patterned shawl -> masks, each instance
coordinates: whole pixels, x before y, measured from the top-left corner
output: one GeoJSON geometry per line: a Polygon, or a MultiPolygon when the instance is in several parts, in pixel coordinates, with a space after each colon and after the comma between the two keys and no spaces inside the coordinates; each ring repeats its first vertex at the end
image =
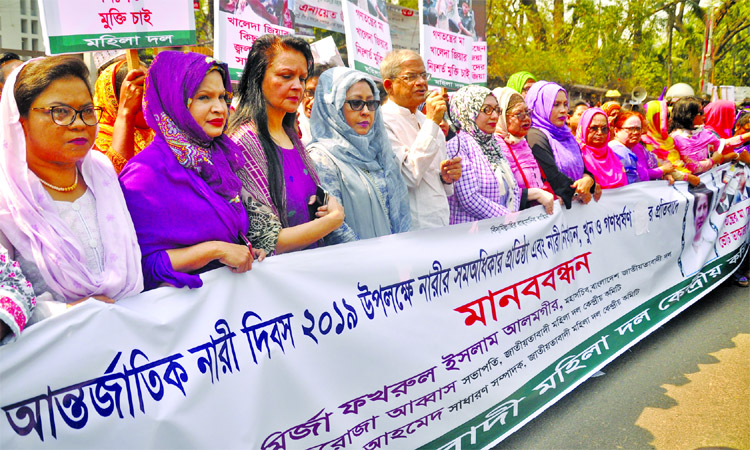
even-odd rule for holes
{"type": "Polygon", "coordinates": [[[641,139],[649,151],[653,152],[660,160],[667,160],[669,154],[675,150],[674,142],[668,131],[668,106],[666,101],[651,101],[646,104],[645,114],[646,116],[646,133],[642,134],[641,139]]]}
{"type": "Polygon", "coordinates": [[[220,68],[226,90],[231,96],[231,85],[227,64],[218,62],[210,57],[195,53],[185,53],[174,51],[166,51],[158,54],[154,60],[146,78],[144,101],[144,116],[148,125],[154,130],[157,138],[168,145],[182,167],[195,171],[218,194],[228,200],[238,199],[241,183],[232,171],[239,163],[239,148],[224,134],[214,139],[210,138],[193,118],[188,108],[189,100],[209,71],[220,68]]]}

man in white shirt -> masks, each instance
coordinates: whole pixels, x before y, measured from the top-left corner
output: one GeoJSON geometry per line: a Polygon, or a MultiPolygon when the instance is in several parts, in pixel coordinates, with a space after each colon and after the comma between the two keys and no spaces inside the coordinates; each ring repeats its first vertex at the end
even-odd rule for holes
{"type": "Polygon", "coordinates": [[[401,172],[408,188],[412,220],[412,230],[449,225],[449,208],[447,197],[454,194],[452,183],[461,177],[461,158],[447,159],[445,138],[439,126],[447,109],[445,97],[438,91],[429,92],[427,83],[430,77],[425,71],[424,63],[418,54],[410,50],[396,50],[385,57],[380,66],[384,86],[388,94],[388,101],[381,109],[391,145],[401,168],[401,172]],[[422,103],[426,103],[426,114],[416,110],[422,103]]]}

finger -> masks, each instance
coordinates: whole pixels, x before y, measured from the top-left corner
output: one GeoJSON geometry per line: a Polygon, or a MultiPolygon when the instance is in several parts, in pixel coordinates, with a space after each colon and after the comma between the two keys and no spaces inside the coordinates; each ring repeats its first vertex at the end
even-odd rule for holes
{"type": "Polygon", "coordinates": [[[144,86],[145,82],[145,75],[143,75],[131,81],[131,84],[140,87],[144,86]]]}

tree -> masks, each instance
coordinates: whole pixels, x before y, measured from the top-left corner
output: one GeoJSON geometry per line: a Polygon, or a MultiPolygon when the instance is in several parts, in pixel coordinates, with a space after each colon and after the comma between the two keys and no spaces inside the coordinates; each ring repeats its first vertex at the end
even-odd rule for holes
{"type": "MultiPolygon", "coordinates": [[[[686,82],[697,89],[700,75],[700,62],[705,30],[704,11],[699,5],[699,0],[624,0],[616,3],[602,0],[488,0],[488,41],[490,85],[504,85],[509,75],[520,70],[529,70],[538,77],[566,84],[583,84],[629,92],[634,86],[644,86],[651,95],[658,96],[664,87],[676,82],[686,82]]],[[[716,78],[726,84],[750,83],[745,63],[750,53],[750,3],[742,0],[721,0],[716,12],[715,48],[716,78]]]]}

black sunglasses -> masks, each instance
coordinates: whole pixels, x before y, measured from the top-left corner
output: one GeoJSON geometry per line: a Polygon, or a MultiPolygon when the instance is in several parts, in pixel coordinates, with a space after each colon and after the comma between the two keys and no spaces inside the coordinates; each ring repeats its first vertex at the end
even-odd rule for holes
{"type": "Polygon", "coordinates": [[[348,103],[350,107],[353,111],[361,111],[366,104],[369,111],[374,112],[377,110],[380,105],[379,101],[375,100],[363,101],[365,100],[345,100],[345,103],[348,103]]]}

